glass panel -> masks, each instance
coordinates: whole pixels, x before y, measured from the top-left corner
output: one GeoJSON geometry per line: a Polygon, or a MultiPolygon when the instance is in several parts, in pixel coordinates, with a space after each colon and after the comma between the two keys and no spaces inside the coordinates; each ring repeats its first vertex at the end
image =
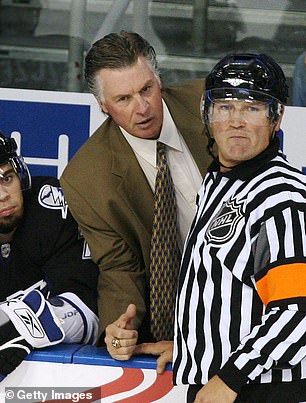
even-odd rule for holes
{"type": "Polygon", "coordinates": [[[86,0],[0,0],[0,86],[5,87],[57,90],[87,91],[86,83],[81,82],[83,55],[94,40],[112,31],[118,31],[122,29],[137,31],[148,39],[157,50],[163,80],[165,84],[184,79],[199,77],[204,77],[214,64],[227,53],[239,51],[262,52],[270,54],[279,62],[288,78],[290,89],[290,105],[292,101],[292,78],[297,58],[306,50],[306,0],[152,0],[86,0]]]}

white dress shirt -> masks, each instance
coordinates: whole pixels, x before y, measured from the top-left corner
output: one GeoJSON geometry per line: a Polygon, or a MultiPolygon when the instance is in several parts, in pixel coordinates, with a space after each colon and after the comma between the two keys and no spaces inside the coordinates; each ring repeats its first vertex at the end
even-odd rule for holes
{"type": "Polygon", "coordinates": [[[165,102],[163,100],[163,123],[159,139],[155,140],[144,139],[133,136],[120,127],[121,131],[132,148],[139,163],[154,193],[155,179],[157,170],[156,157],[156,143],[159,141],[167,145],[167,157],[175,189],[177,205],[177,222],[179,234],[179,244],[181,251],[196,210],[195,202],[197,193],[202,183],[202,177],[198,168],[183,138],[177,129],[165,102]]]}

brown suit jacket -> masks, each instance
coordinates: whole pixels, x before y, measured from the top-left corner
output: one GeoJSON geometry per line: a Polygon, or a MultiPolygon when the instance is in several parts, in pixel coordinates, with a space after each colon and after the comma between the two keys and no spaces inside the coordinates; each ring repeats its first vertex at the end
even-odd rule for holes
{"type": "MultiPolygon", "coordinates": [[[[100,271],[98,287],[98,302],[100,321],[100,332],[104,331],[106,326],[116,320],[126,309],[129,303],[134,303],[137,307],[137,317],[135,325],[139,330],[141,340],[150,340],[148,329],[149,317],[148,312],[149,294],[148,290],[150,241],[153,216],[153,193],[142,170],[139,165],[133,151],[112,119],[108,118],[79,150],[69,163],[62,176],[61,183],[70,209],[89,244],[93,260],[99,265],[100,271]]],[[[200,98],[203,91],[203,80],[192,80],[182,85],[164,89],[162,95],[178,128],[190,150],[201,172],[203,176],[210,161],[206,151],[206,137],[199,113],[200,98]]]]}

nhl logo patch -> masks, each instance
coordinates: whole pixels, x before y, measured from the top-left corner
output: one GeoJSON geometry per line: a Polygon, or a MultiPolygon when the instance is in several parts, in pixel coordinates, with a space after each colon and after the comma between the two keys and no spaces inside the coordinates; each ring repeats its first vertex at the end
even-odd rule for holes
{"type": "Polygon", "coordinates": [[[5,243],[1,245],[1,256],[4,258],[8,258],[10,254],[11,249],[10,244],[11,243],[5,243]]]}
{"type": "Polygon", "coordinates": [[[234,199],[229,199],[227,202],[223,203],[222,207],[216,216],[212,220],[207,230],[206,235],[208,242],[220,245],[228,241],[232,238],[235,233],[238,224],[243,217],[243,202],[239,203],[234,199]]]}

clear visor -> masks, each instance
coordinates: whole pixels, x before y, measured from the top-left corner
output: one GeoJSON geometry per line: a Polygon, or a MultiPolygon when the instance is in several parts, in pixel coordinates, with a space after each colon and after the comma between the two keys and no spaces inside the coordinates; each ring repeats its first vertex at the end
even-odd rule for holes
{"type": "Polygon", "coordinates": [[[226,122],[236,120],[246,123],[250,123],[257,126],[266,126],[271,123],[270,116],[271,106],[275,100],[274,98],[258,92],[245,89],[226,89],[219,89],[207,91],[206,96],[208,118],[210,123],[226,122]]]}

